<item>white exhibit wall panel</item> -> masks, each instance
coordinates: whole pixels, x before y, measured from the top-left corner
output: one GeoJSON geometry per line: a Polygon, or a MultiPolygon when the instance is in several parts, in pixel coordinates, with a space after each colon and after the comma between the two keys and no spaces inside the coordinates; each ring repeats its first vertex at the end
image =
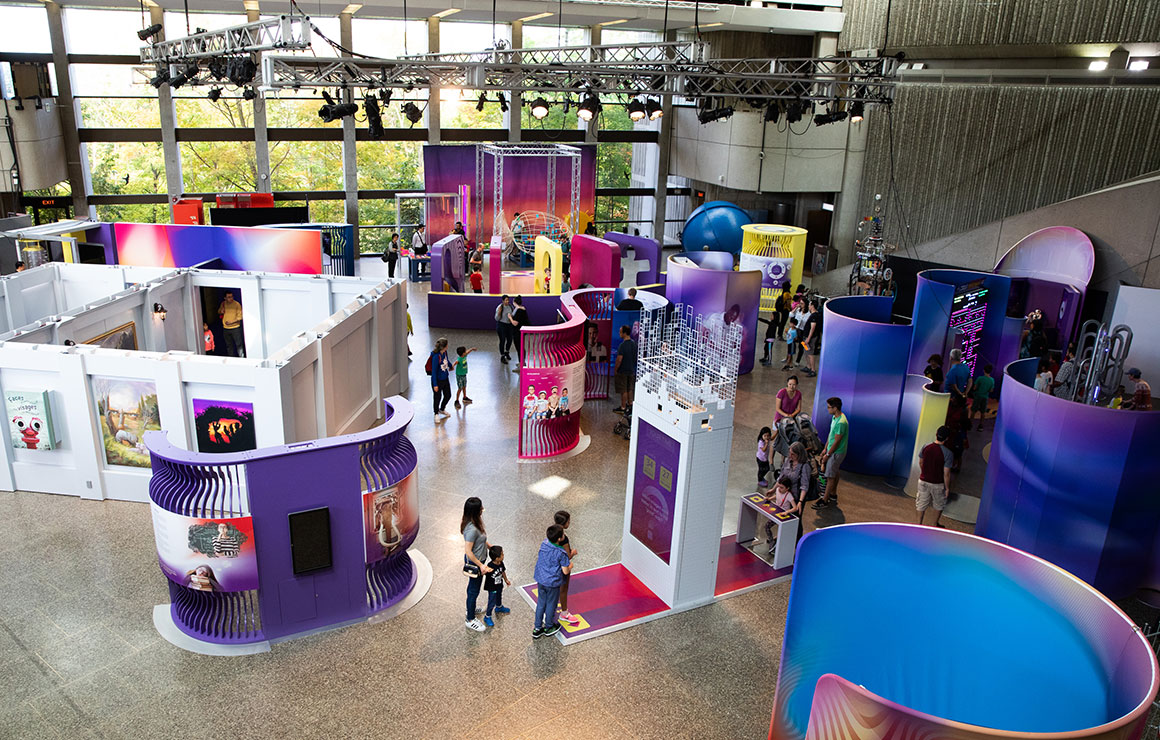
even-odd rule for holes
{"type": "Polygon", "coordinates": [[[0,391],[48,391],[49,412],[57,441],[55,449],[31,449],[9,442],[0,456],[0,488],[147,502],[150,468],[131,465],[139,425],[123,422],[155,413],[135,397],[156,395],[156,417],[172,443],[189,450],[197,447],[193,399],[251,404],[258,448],[365,430],[382,417],[382,397],[407,391],[406,302],[402,282],[384,283],[354,278],[336,279],[198,270],[156,271],[129,276],[126,268],[54,264],[43,273],[65,275],[63,281],[0,281],[7,317],[15,305],[23,313],[61,308],[64,294],[81,295],[62,283],[81,285],[84,279],[68,274],[74,270],[96,271],[93,281],[120,294],[87,296],[77,315],[45,315],[0,338],[0,391]],[[236,288],[242,298],[248,349],[262,350],[269,340],[284,341],[280,350],[263,359],[264,350],[243,358],[200,355],[187,349],[201,346],[201,286],[236,288]],[[118,350],[78,343],[133,321],[140,351],[118,350]],[[111,393],[100,379],[110,379],[137,392],[112,415],[101,415],[96,402],[111,393]],[[164,304],[166,320],[153,313],[153,303],[164,304]],[[63,346],[65,339],[77,340],[78,346],[63,346]]]}
{"type": "MultiPolygon", "coordinates": [[[[1125,372],[1133,366],[1141,369],[1144,379],[1153,384],[1160,382],[1160,321],[1155,320],[1160,313],[1160,290],[1122,285],[1118,289],[1111,321],[1112,327],[1122,324],[1129,326],[1134,334],[1125,365],[1125,372]]],[[[1132,385],[1125,376],[1125,384],[1131,394],[1132,385]]]]}

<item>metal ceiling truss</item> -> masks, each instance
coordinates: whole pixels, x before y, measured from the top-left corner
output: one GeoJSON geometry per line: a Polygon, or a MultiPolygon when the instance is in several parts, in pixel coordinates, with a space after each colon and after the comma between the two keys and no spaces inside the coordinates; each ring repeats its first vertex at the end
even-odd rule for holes
{"type": "Polygon", "coordinates": [[[309,49],[311,42],[311,24],[309,18],[296,12],[219,30],[202,32],[170,41],[163,41],[140,48],[141,62],[153,64],[181,64],[209,58],[276,50],[281,51],[309,49]]]}
{"type": "Polygon", "coordinates": [[[757,107],[772,101],[854,102],[890,104],[897,81],[898,60],[892,57],[854,57],[735,59],[708,59],[705,45],[697,41],[541,49],[508,49],[462,54],[426,54],[397,59],[341,58],[263,55],[261,91],[297,90],[302,88],[379,89],[451,88],[512,93],[529,97],[595,94],[612,95],[667,95],[705,101],[741,100],[757,107]]]}

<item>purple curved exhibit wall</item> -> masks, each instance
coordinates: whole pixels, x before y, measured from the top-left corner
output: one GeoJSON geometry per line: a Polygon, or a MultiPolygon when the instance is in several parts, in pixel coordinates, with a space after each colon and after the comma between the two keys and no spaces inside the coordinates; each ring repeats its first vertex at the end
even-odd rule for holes
{"type": "Polygon", "coordinates": [[[570,292],[559,297],[560,311],[566,320],[562,323],[549,326],[527,326],[520,330],[521,353],[519,414],[518,457],[524,459],[552,457],[573,449],[580,441],[580,409],[585,398],[585,330],[586,317],[574,297],[574,293],[587,291],[570,292]]]}
{"type": "MultiPolygon", "coordinates": [[[[827,411],[827,399],[835,396],[843,400],[843,412],[849,420],[849,441],[844,470],[871,475],[885,476],[894,474],[895,449],[899,438],[899,418],[907,376],[907,361],[912,329],[911,325],[891,323],[892,298],[880,296],[845,296],[831,299],[824,304],[822,344],[813,412],[815,425],[824,440],[828,434],[831,418],[827,411]]],[[[909,469],[910,456],[905,454],[906,464],[909,469]]],[[[913,434],[909,439],[910,450],[914,441],[913,434]]]]}
{"type": "Polygon", "coordinates": [[[733,267],[733,256],[726,252],[705,251],[684,253],[669,257],[665,298],[672,304],[682,304],[691,308],[694,315],[701,315],[703,323],[738,324],[742,331],[742,338],[739,374],[751,373],[754,364],[762,275],[759,270],[735,271],[733,267]]]}
{"type": "Polygon", "coordinates": [[[980,740],[996,738],[1138,740],[1160,683],[1156,656],[1137,626],[1104,596],[1060,568],[1015,549],[964,533],[916,525],[870,523],[834,526],[808,533],[799,544],[790,596],[769,740],[871,740],[913,738],[980,740]],[[954,649],[940,649],[936,633],[954,630],[954,649]]]}
{"type": "Polygon", "coordinates": [[[462,293],[465,289],[465,277],[464,273],[466,261],[465,239],[460,235],[453,234],[443,238],[432,244],[430,250],[431,258],[431,274],[440,277],[440,283],[433,285],[432,290],[444,290],[456,293],[462,293]]]}
{"type": "MultiPolygon", "coordinates": [[[[619,245],[622,258],[630,258],[634,261],[644,262],[645,266],[637,271],[634,275],[624,274],[617,287],[621,285],[628,286],[640,286],[656,284],[660,279],[661,253],[660,245],[655,239],[616,232],[606,232],[604,238],[619,245]]],[[[580,284],[573,279],[574,284],[580,284]]]]}
{"type": "Polygon", "coordinates": [[[1022,325],[1021,319],[1007,320],[1006,314],[1011,288],[1011,278],[994,274],[964,270],[934,269],[918,273],[913,318],[913,336],[909,354],[908,372],[921,375],[930,355],[937,354],[944,358],[943,369],[949,368],[948,352],[955,348],[963,349],[964,362],[972,367],[973,375],[980,375],[985,364],[992,364],[997,371],[1018,356],[1018,340],[1022,325]],[[1013,332],[1015,341],[1011,343],[1008,338],[1013,332]]]}
{"type": "Polygon", "coordinates": [[[149,489],[161,568],[169,582],[171,620],[179,630],[201,642],[234,645],[271,642],[367,618],[401,601],[416,583],[416,569],[407,551],[417,535],[419,522],[415,448],[403,434],[414,415],[410,403],[397,395],[385,401],[386,422],[365,432],[286,446],[223,454],[190,452],[171,445],[163,432],[146,432],[144,441],[152,456],[152,476],[149,489]]]}
{"type": "Polygon", "coordinates": [[[572,236],[571,242],[570,283],[577,286],[586,284],[596,288],[617,288],[620,283],[620,247],[615,242],[584,234],[572,236]]]}
{"type": "Polygon", "coordinates": [[[1015,361],[1007,369],[975,533],[1026,551],[1057,564],[1113,598],[1128,597],[1141,588],[1160,590],[1156,577],[1160,552],[1155,547],[1160,531],[1160,510],[1155,493],[1160,474],[1160,411],[1127,411],[1087,405],[1034,391],[1035,359],[1015,361]]]}

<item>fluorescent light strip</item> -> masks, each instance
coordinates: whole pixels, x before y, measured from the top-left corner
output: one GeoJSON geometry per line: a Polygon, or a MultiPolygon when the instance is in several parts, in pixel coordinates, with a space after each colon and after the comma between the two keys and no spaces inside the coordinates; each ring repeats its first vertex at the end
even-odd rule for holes
{"type": "Polygon", "coordinates": [[[628,19],[621,19],[612,21],[604,22],[597,25],[606,27],[607,26],[611,26],[620,24],[628,22],[628,19]]]}
{"type": "Polygon", "coordinates": [[[439,18],[444,18],[454,14],[460,12],[461,9],[457,8],[450,8],[448,9],[437,13],[432,17],[439,18]]]}
{"type": "Polygon", "coordinates": [[[1106,70],[1108,66],[1108,62],[1105,60],[1098,60],[1090,62],[1088,69],[1091,71],[1102,71],[1106,70]]]}
{"type": "Polygon", "coordinates": [[[723,22],[713,22],[715,23],[702,24],[699,26],[694,25],[687,28],[694,29],[703,29],[717,27],[725,25],[723,22]]]}
{"type": "Polygon", "coordinates": [[[339,14],[348,14],[352,15],[358,12],[363,6],[362,4],[348,4],[339,14]]]}
{"type": "Polygon", "coordinates": [[[1131,60],[1128,66],[1129,71],[1143,71],[1149,69],[1149,62],[1146,60],[1131,60]]]}
{"type": "Polygon", "coordinates": [[[551,12],[543,12],[538,14],[537,14],[518,19],[517,18],[517,22],[529,22],[549,17],[554,14],[551,12]]]}

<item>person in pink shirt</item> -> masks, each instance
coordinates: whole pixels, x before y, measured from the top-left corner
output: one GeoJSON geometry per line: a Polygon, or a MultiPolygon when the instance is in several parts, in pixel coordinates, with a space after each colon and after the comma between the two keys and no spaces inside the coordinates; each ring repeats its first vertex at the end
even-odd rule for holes
{"type": "Polygon", "coordinates": [[[784,418],[795,417],[801,412],[802,394],[798,389],[798,376],[790,376],[787,381],[786,387],[778,391],[775,401],[775,424],[784,418]]]}

